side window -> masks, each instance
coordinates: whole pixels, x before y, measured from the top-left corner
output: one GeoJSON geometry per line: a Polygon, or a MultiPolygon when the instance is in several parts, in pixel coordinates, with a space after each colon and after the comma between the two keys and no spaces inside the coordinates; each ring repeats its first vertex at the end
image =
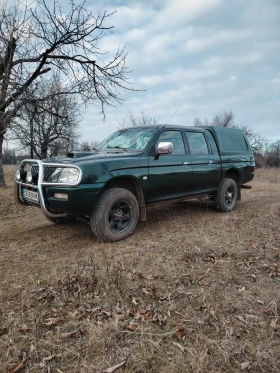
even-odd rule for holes
{"type": "Polygon", "coordinates": [[[180,131],[168,130],[169,131],[164,131],[160,136],[157,142],[157,147],[160,142],[172,142],[173,144],[173,152],[170,154],[176,155],[180,155],[185,154],[185,148],[183,139],[182,135],[180,131]]]}
{"type": "Polygon", "coordinates": [[[215,141],[213,137],[209,132],[208,134],[208,138],[211,145],[212,150],[212,154],[218,154],[218,149],[215,141]]]}
{"type": "Polygon", "coordinates": [[[191,154],[194,155],[205,155],[209,153],[208,147],[204,136],[203,133],[197,132],[185,132],[187,137],[190,148],[191,154]]]}

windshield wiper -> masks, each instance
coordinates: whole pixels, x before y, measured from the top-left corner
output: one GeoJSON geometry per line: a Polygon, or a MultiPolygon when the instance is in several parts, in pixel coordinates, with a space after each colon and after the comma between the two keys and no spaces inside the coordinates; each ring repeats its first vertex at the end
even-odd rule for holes
{"type": "Polygon", "coordinates": [[[112,149],[115,148],[116,149],[120,149],[126,152],[130,152],[129,151],[127,148],[119,146],[107,146],[108,149],[112,149]]]}

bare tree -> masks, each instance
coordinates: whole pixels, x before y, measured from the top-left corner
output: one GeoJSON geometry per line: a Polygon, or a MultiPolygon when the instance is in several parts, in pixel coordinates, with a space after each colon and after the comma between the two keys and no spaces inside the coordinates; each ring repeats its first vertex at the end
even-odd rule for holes
{"type": "Polygon", "coordinates": [[[234,116],[231,110],[230,112],[225,111],[225,112],[215,114],[213,117],[212,121],[208,121],[210,120],[207,118],[203,119],[205,120],[203,121],[197,117],[194,120],[194,125],[197,126],[207,126],[209,125],[223,127],[236,127],[235,123],[234,122],[234,116]]]}
{"type": "Polygon", "coordinates": [[[119,121],[119,125],[118,128],[121,129],[129,127],[133,127],[147,125],[154,125],[158,123],[158,122],[159,121],[152,117],[150,117],[143,111],[142,110],[139,116],[137,116],[131,111],[129,109],[127,115],[121,123],[119,121]]]}
{"type": "Polygon", "coordinates": [[[34,0],[30,6],[18,0],[17,6],[11,5],[8,0],[0,4],[0,185],[5,185],[2,163],[3,140],[12,120],[16,117],[26,101],[32,84],[38,80],[40,76],[47,74],[51,71],[60,71],[64,82],[63,93],[72,94],[78,94],[86,104],[92,102],[99,102],[104,116],[104,105],[121,101],[120,90],[130,88],[127,81],[126,55],[123,48],[118,49],[112,58],[101,52],[99,46],[101,39],[114,28],[107,25],[107,21],[111,14],[101,13],[95,15],[85,7],[85,1],[78,5],[71,0],[68,13],[62,11],[58,1],[54,0],[52,5],[47,5],[46,0],[34,0]]]}
{"type": "Polygon", "coordinates": [[[194,125],[197,126],[209,126],[209,122],[208,118],[205,118],[204,121],[203,121],[197,117],[194,120],[194,125]]]}
{"type": "Polygon", "coordinates": [[[246,125],[236,125],[236,128],[238,128],[242,130],[248,138],[253,151],[255,153],[261,154],[263,149],[265,145],[266,139],[262,137],[259,133],[255,133],[253,130],[253,129],[246,125]]]}
{"type": "Polygon", "coordinates": [[[11,150],[8,146],[4,146],[3,149],[3,163],[6,164],[16,164],[17,160],[17,158],[16,153],[14,148],[12,149],[11,150]]]}
{"type": "Polygon", "coordinates": [[[83,151],[89,151],[93,150],[98,146],[99,142],[100,141],[86,141],[82,142],[78,147],[78,150],[83,151]]]}
{"type": "Polygon", "coordinates": [[[267,152],[267,165],[270,166],[276,167],[280,167],[280,140],[278,140],[274,142],[270,144],[270,145],[267,152]]]}
{"type": "Polygon", "coordinates": [[[215,114],[212,120],[211,125],[215,126],[224,127],[236,127],[235,123],[234,122],[234,116],[232,112],[233,111],[227,112],[226,111],[222,113],[215,114]]]}
{"type": "Polygon", "coordinates": [[[65,155],[77,147],[77,141],[76,137],[70,138],[72,137],[68,138],[61,138],[55,141],[49,145],[48,151],[48,155],[49,157],[53,157],[65,155]]]}
{"type": "Polygon", "coordinates": [[[30,148],[30,157],[33,158],[34,153],[40,159],[61,154],[66,153],[75,147],[75,140],[78,135],[77,130],[79,121],[81,117],[80,106],[75,96],[64,94],[58,95],[62,90],[62,85],[58,76],[54,76],[51,80],[41,79],[40,84],[29,96],[19,115],[13,119],[10,129],[14,135],[13,140],[18,140],[24,149],[30,148]],[[40,97],[46,97],[42,100],[40,97]]]}

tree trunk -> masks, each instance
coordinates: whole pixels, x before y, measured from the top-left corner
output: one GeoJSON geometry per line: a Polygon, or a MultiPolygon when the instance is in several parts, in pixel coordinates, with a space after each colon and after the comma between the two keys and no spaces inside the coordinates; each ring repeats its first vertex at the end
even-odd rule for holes
{"type": "Polygon", "coordinates": [[[6,187],[5,182],[3,166],[3,140],[4,140],[3,136],[0,136],[0,187],[6,187]]]}
{"type": "Polygon", "coordinates": [[[35,108],[32,112],[32,115],[30,121],[30,156],[32,160],[34,157],[34,119],[36,112],[37,114],[36,105],[35,108]]]}
{"type": "Polygon", "coordinates": [[[43,159],[47,158],[47,153],[48,149],[44,147],[42,147],[41,152],[41,157],[39,158],[43,159]]]}

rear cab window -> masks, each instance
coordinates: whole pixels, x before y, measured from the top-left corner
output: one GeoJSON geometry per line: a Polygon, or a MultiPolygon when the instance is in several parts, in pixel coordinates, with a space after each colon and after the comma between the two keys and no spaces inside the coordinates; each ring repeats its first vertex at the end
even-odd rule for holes
{"type": "Polygon", "coordinates": [[[204,134],[201,132],[194,132],[186,131],[185,134],[187,138],[190,150],[191,155],[208,155],[209,153],[209,149],[204,134]]]}

